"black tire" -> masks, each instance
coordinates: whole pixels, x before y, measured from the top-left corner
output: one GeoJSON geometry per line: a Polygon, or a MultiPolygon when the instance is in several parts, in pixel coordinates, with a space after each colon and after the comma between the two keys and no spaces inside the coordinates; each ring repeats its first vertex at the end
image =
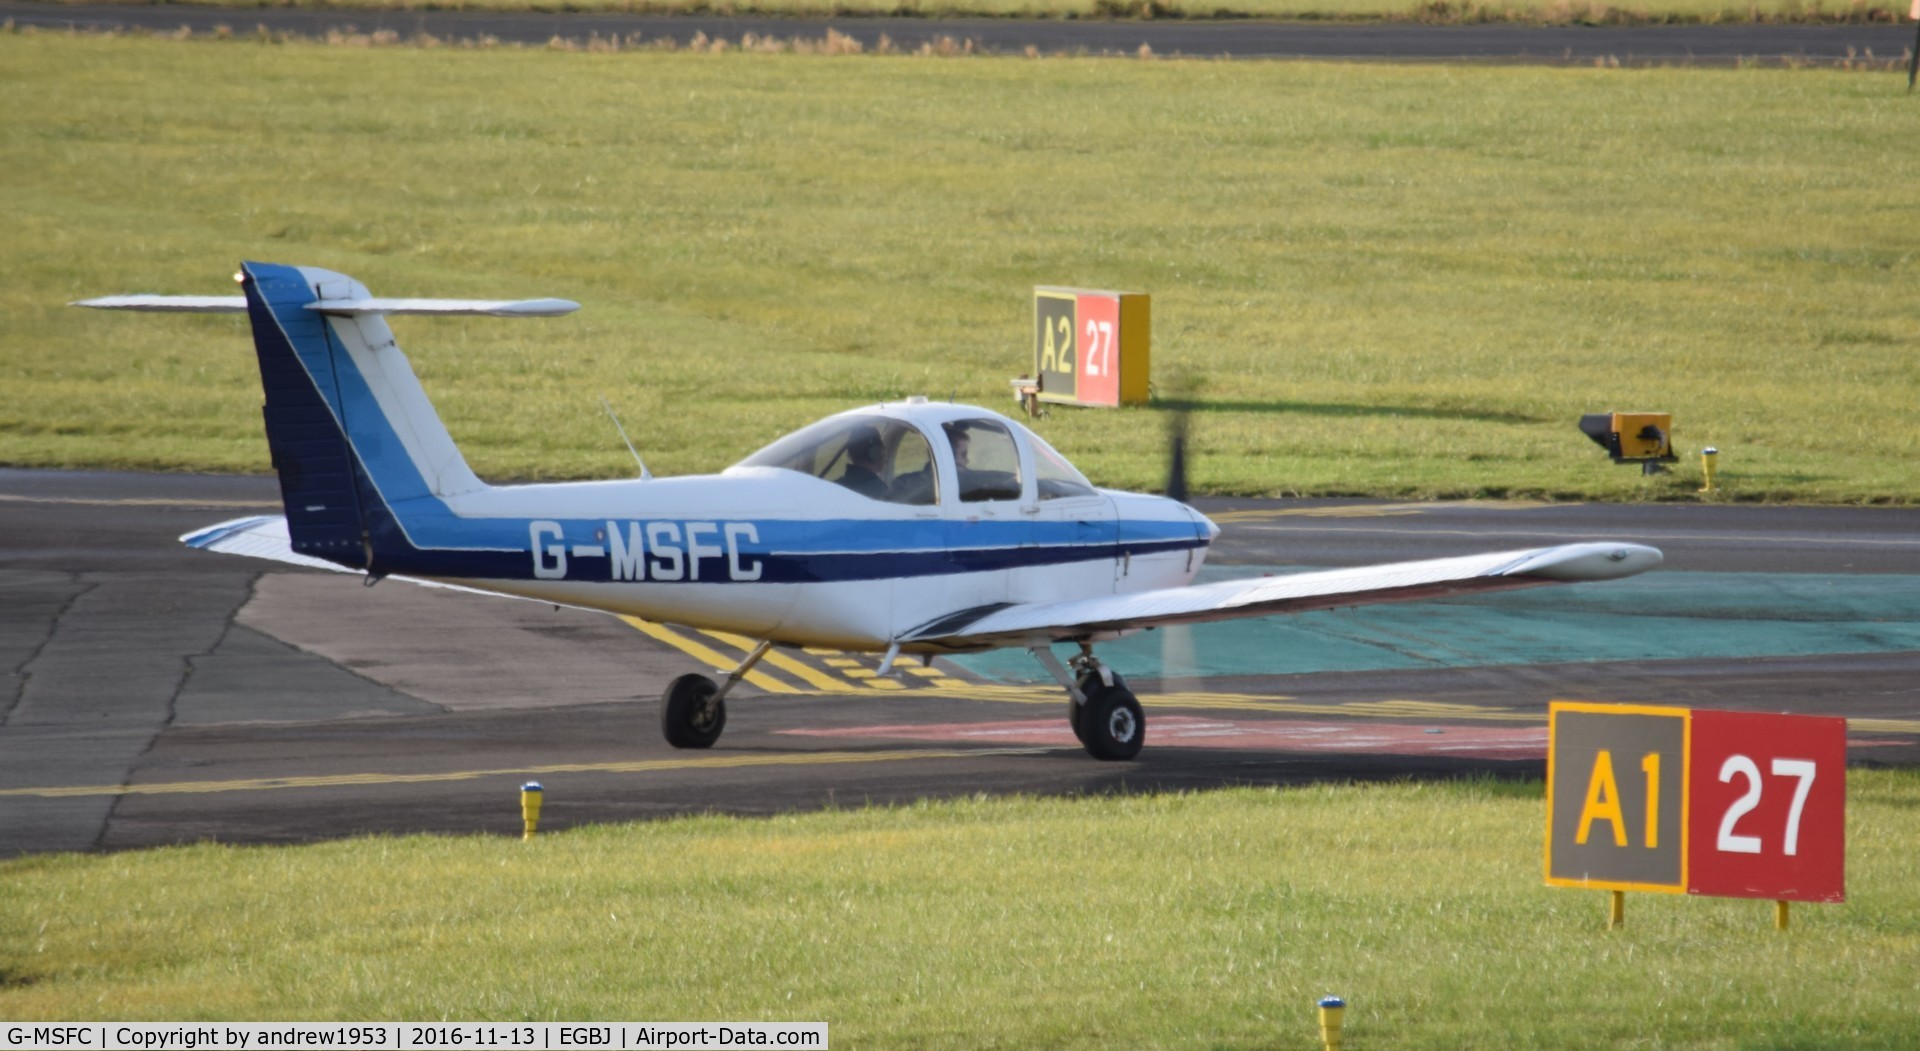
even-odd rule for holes
{"type": "Polygon", "coordinates": [[[677,748],[708,748],[720,738],[726,720],[724,700],[709,704],[710,700],[718,691],[718,685],[709,677],[698,674],[688,674],[675,679],[664,693],[662,707],[662,731],[668,743],[677,748]]]}
{"type": "MultiPolygon", "coordinates": [[[[1088,699],[1088,703],[1078,702],[1069,697],[1069,723],[1077,741],[1085,747],[1088,743],[1084,720],[1088,704],[1098,695],[1109,689],[1102,681],[1097,671],[1084,671],[1077,677],[1076,684],[1082,695],[1088,699]]],[[[1117,673],[1113,673],[1115,686],[1124,688],[1124,681],[1117,673]]]]}
{"type": "Polygon", "coordinates": [[[1114,685],[1092,694],[1083,709],[1077,730],[1089,754],[1100,760],[1129,760],[1137,756],[1144,742],[1146,727],[1144,713],[1136,698],[1116,675],[1114,685]]]}

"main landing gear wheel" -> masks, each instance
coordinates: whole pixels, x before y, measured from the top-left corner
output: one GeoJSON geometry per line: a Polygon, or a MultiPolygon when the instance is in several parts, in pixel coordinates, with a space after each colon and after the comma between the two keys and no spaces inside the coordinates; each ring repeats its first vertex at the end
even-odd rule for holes
{"type": "MultiPolygon", "coordinates": [[[[1084,714],[1089,705],[1069,696],[1068,707],[1069,724],[1076,739],[1085,747],[1088,742],[1083,725],[1084,714]]],[[[1090,699],[1098,692],[1105,689],[1097,673],[1089,672],[1081,675],[1076,682],[1081,693],[1090,699]]]]}
{"type": "Polygon", "coordinates": [[[1121,677],[1095,660],[1090,643],[1081,641],[1081,654],[1073,659],[1071,673],[1046,644],[1031,645],[1028,650],[1069,693],[1069,722],[1077,738],[1094,758],[1106,760],[1127,760],[1136,757],[1144,743],[1145,719],[1140,705],[1121,677]]]}
{"type": "Polygon", "coordinates": [[[1104,685],[1097,673],[1088,673],[1079,684],[1088,701],[1079,707],[1074,724],[1075,733],[1090,755],[1101,760],[1128,760],[1137,756],[1144,742],[1146,725],[1142,708],[1121,677],[1115,673],[1111,686],[1104,685]]]}
{"type": "Polygon", "coordinates": [[[668,743],[677,748],[707,748],[714,744],[720,736],[726,721],[724,699],[716,697],[720,688],[711,678],[700,674],[687,674],[674,679],[663,695],[662,714],[662,729],[668,743]]]}

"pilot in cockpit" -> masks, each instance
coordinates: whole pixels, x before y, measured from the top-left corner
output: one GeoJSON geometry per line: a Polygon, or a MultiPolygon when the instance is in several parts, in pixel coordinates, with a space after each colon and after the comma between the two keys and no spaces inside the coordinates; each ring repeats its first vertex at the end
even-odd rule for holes
{"type": "Polygon", "coordinates": [[[877,430],[869,426],[856,429],[848,440],[846,447],[848,465],[837,481],[842,485],[868,497],[877,499],[886,498],[889,486],[882,476],[885,465],[885,445],[877,430]]]}

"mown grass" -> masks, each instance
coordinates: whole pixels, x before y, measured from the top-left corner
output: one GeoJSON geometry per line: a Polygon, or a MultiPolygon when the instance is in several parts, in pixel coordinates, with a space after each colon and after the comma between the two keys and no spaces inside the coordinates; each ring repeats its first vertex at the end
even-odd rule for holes
{"type": "Polygon", "coordinates": [[[1911,771],[1853,771],[1849,809],[1849,902],[1795,908],[1790,932],[1775,932],[1769,903],[1632,894],[1625,929],[1605,931],[1605,895],[1541,885],[1541,786],[1476,782],[1055,800],[1002,798],[742,820],[702,818],[544,834],[528,845],[507,837],[364,839],[291,849],[203,846],[101,856],[42,856],[0,863],[0,1016],[15,1019],[292,1019],[827,1020],[837,1047],[1315,1047],[1312,1000],[1329,991],[1348,997],[1351,1048],[1911,1048],[1920,1032],[1911,997],[1920,957],[1920,888],[1908,875],[1919,840],[1920,779],[1911,771]]]}
{"type": "MultiPolygon", "coordinates": [[[[1920,208],[1920,187],[1897,166],[1917,119],[1897,75],[1813,70],[1612,70],[1210,62],[352,48],[0,34],[0,162],[10,183],[0,242],[0,463],[258,471],[266,466],[251,353],[237,320],[104,314],[67,309],[68,300],[121,291],[220,292],[239,258],[331,266],[388,295],[568,295],[586,309],[558,322],[399,320],[398,335],[476,469],[491,477],[624,476],[632,465],[595,399],[608,396],[656,473],[715,470],[795,425],[854,404],[919,392],[1011,408],[1005,380],[1030,368],[1031,286],[1054,283],[1152,292],[1156,376],[1196,381],[1194,482],[1202,492],[1695,499],[1695,468],[1653,481],[1613,466],[1573,426],[1583,411],[1671,410],[1682,453],[1717,444],[1727,498],[1912,503],[1920,494],[1915,250],[1902,222],[1920,208]]],[[[1038,428],[1102,484],[1149,488],[1161,482],[1161,412],[1055,410],[1038,428]]]]}
{"type": "MultiPolygon", "coordinates": [[[[1866,0],[1772,0],[1732,4],[1726,0],[1630,0],[1621,4],[1597,0],[1414,0],[1038,0],[295,0],[296,6],[342,9],[622,12],[652,14],[702,14],[819,17],[873,16],[959,18],[1278,19],[1308,21],[1406,21],[1439,24],[1510,22],[1534,24],[1637,25],[1785,23],[1899,23],[1907,8],[1866,0]]],[[[196,6],[246,8],[258,6],[258,0],[183,0],[196,6]]]]}

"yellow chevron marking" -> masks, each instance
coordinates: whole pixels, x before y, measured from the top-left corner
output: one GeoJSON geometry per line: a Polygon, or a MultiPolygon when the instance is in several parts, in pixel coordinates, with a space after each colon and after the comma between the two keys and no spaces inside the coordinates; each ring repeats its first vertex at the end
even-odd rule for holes
{"type": "MultiPolygon", "coordinates": [[[[662,625],[636,617],[623,615],[619,618],[648,636],[675,648],[713,668],[723,670],[738,665],[738,659],[731,659],[693,639],[684,636],[662,625]]],[[[805,691],[766,675],[758,670],[751,670],[744,677],[748,683],[772,693],[793,694],[805,691]]]]}
{"type": "Polygon", "coordinates": [[[366,773],[322,776],[216,781],[0,789],[0,797],[33,796],[44,798],[184,794],[397,784],[445,783],[495,777],[520,777],[572,773],[638,773],[680,770],[725,769],[756,767],[880,763],[987,756],[1040,754],[1055,750],[1044,747],[994,749],[920,749],[861,752],[841,751],[710,756],[586,764],[569,764],[422,774],[366,773]]]}
{"type": "MultiPolygon", "coordinates": [[[[816,691],[829,692],[845,692],[851,688],[850,684],[776,649],[770,649],[761,661],[763,665],[773,667],[792,675],[813,687],[813,691],[802,688],[789,689],[782,692],[804,693],[816,691]]],[[[703,634],[745,653],[757,645],[757,641],[728,633],[707,630],[703,634]]],[[[839,651],[817,651],[825,654],[839,651]]]]}
{"type": "MultiPolygon", "coordinates": [[[[884,691],[900,691],[908,689],[907,684],[897,679],[879,677],[876,670],[865,667],[860,658],[841,651],[810,647],[802,651],[837,670],[840,677],[775,650],[770,650],[762,660],[798,677],[821,692],[846,693],[864,687],[884,691]]],[[[757,644],[754,640],[725,633],[709,631],[703,633],[728,645],[747,651],[757,644]]]]}

